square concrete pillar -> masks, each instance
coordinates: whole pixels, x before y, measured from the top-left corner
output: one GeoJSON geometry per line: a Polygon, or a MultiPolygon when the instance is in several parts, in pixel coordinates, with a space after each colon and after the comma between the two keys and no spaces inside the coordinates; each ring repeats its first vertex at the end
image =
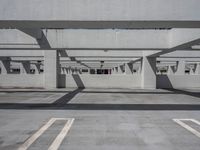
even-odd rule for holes
{"type": "Polygon", "coordinates": [[[156,68],[156,74],[161,74],[160,68],[156,68]]]}
{"type": "Polygon", "coordinates": [[[65,70],[64,72],[65,68],[64,67],[60,67],[62,68],[59,70],[61,70],[61,74],[65,74],[65,70]]]}
{"type": "Polygon", "coordinates": [[[79,69],[77,68],[75,68],[75,74],[79,74],[79,69]]]}
{"type": "Polygon", "coordinates": [[[136,71],[137,74],[141,74],[142,70],[142,60],[138,67],[136,71]]]}
{"type": "Polygon", "coordinates": [[[68,69],[68,74],[72,74],[72,68],[70,66],[68,69]]]}
{"type": "Polygon", "coordinates": [[[142,63],[142,67],[141,80],[142,78],[141,83],[141,87],[145,89],[156,89],[156,58],[154,57],[149,57],[143,56],[142,63]]]}
{"type": "Polygon", "coordinates": [[[112,68],[111,70],[111,74],[116,74],[116,72],[115,68],[112,68]]]}
{"type": "Polygon", "coordinates": [[[40,64],[34,64],[35,75],[36,74],[40,74],[40,64]]]}
{"type": "Polygon", "coordinates": [[[113,70],[113,74],[117,74],[117,67],[114,67],[113,70]]]}
{"type": "Polygon", "coordinates": [[[172,67],[174,66],[168,66],[167,74],[170,75],[170,74],[174,74],[173,68],[172,67]]]}
{"type": "Polygon", "coordinates": [[[193,68],[192,67],[191,65],[190,67],[189,74],[191,75],[195,74],[195,72],[193,68]]]}
{"type": "Polygon", "coordinates": [[[67,68],[65,67],[63,67],[63,70],[64,74],[67,74],[67,68]]]}
{"type": "Polygon", "coordinates": [[[50,89],[57,88],[58,86],[58,76],[60,68],[59,65],[59,58],[58,51],[56,50],[45,50],[44,53],[44,87],[48,89],[50,89]]]}
{"type": "Polygon", "coordinates": [[[197,63],[196,66],[195,70],[195,74],[200,75],[200,63],[197,63]]]}
{"type": "Polygon", "coordinates": [[[176,74],[179,75],[184,75],[185,73],[185,60],[179,60],[178,62],[176,74]]]}
{"type": "Polygon", "coordinates": [[[65,68],[65,74],[68,74],[68,68],[65,68]]]}
{"type": "Polygon", "coordinates": [[[118,72],[116,73],[120,74],[123,74],[123,67],[124,66],[120,65],[118,67],[118,72]]]}
{"type": "Polygon", "coordinates": [[[111,74],[114,74],[114,68],[111,69],[111,74]]]}
{"type": "Polygon", "coordinates": [[[20,65],[20,74],[30,74],[30,68],[31,66],[29,61],[23,61],[25,62],[21,62],[20,65]]]}
{"type": "Polygon", "coordinates": [[[114,67],[114,74],[118,74],[118,67],[114,67]]]}
{"type": "Polygon", "coordinates": [[[126,63],[125,66],[125,74],[132,74],[133,70],[133,64],[129,63],[126,63]]]}
{"type": "Polygon", "coordinates": [[[6,60],[1,60],[0,63],[1,70],[1,74],[6,74],[10,73],[10,61],[6,60]]]}
{"type": "Polygon", "coordinates": [[[79,74],[82,74],[82,69],[79,68],[79,74]]]}

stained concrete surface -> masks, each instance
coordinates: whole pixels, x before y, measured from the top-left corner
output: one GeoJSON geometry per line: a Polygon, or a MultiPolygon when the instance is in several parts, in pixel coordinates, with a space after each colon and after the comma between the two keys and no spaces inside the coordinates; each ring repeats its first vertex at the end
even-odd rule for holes
{"type": "MultiPolygon", "coordinates": [[[[52,117],[76,118],[67,135],[64,139],[59,149],[62,150],[80,150],[84,149],[99,150],[111,150],[109,149],[119,150],[199,150],[200,144],[200,139],[196,136],[179,125],[175,123],[172,119],[177,118],[192,118],[200,121],[200,90],[162,90],[110,89],[96,89],[64,90],[47,91],[39,90],[35,91],[21,90],[1,90],[0,95],[0,150],[11,150],[16,149],[52,117]],[[124,107],[124,105],[129,105],[129,107],[124,107]],[[92,109],[93,106],[98,109],[92,109]]],[[[63,124],[56,123],[50,128],[30,146],[30,149],[39,150],[47,149],[61,129],[63,124]]],[[[200,132],[199,127],[193,124],[189,123],[193,128],[200,132]]]]}

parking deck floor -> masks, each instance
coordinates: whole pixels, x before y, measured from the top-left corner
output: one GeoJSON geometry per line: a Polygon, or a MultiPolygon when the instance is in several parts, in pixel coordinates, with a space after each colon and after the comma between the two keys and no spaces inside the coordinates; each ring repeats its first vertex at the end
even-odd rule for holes
{"type": "Polygon", "coordinates": [[[155,90],[129,89],[62,89],[49,91],[41,90],[13,90],[5,89],[0,91],[0,150],[26,149],[35,150],[57,149],[62,150],[115,150],[199,150],[200,146],[200,90],[187,90],[183,89],[173,90],[164,90],[159,89],[155,90]]]}

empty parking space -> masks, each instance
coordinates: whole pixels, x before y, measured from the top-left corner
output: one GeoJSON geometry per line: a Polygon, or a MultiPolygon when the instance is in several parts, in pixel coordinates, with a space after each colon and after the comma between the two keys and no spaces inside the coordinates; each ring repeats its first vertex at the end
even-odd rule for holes
{"type": "MultiPolygon", "coordinates": [[[[55,138],[50,145],[48,149],[51,150],[57,150],[65,137],[72,125],[74,120],[73,118],[51,118],[49,121],[36,132],[23,143],[18,149],[19,150],[27,150],[41,135],[47,130],[57,121],[59,121],[60,123],[53,126],[54,133],[48,134],[43,138],[47,138],[44,140],[49,141],[47,140],[51,135],[52,134],[56,135],[55,130],[58,130],[55,128],[59,128],[61,124],[61,120],[67,122],[64,125],[64,126],[60,132],[55,138]]],[[[48,142],[42,144],[41,149],[45,149],[44,147],[46,146],[48,142]]],[[[37,150],[39,148],[35,146],[34,146],[37,150]]]]}

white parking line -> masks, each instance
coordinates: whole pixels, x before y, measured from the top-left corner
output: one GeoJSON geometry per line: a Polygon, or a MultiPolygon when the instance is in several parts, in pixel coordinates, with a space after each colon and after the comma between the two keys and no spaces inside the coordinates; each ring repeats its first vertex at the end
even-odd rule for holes
{"type": "Polygon", "coordinates": [[[57,150],[65,137],[67,134],[73,123],[74,119],[68,119],[67,123],[65,125],[62,130],[56,138],[51,145],[48,150],[57,150]]]}
{"type": "Polygon", "coordinates": [[[65,136],[66,136],[74,121],[74,118],[52,118],[43,126],[35,133],[24,142],[25,143],[21,145],[18,149],[19,150],[27,150],[34,142],[36,140],[52,125],[55,121],[60,120],[67,120],[67,122],[62,130],[56,138],[51,145],[48,150],[57,150],[62,142],[65,136]]]}
{"type": "Polygon", "coordinates": [[[181,126],[194,134],[198,137],[200,138],[200,132],[197,131],[182,121],[191,121],[199,125],[200,125],[200,122],[194,119],[174,119],[172,120],[181,126]]]}

